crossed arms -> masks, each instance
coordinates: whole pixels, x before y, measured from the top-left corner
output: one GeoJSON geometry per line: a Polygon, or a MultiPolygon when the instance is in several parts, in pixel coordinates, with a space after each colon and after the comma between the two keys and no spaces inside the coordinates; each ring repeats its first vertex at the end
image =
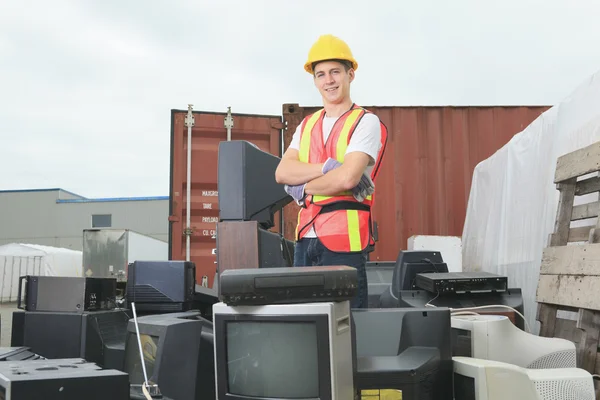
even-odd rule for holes
{"type": "Polygon", "coordinates": [[[358,151],[351,152],[345,155],[343,165],[324,174],[322,171],[323,163],[314,164],[301,162],[298,157],[299,153],[296,149],[289,148],[284,154],[275,172],[275,179],[279,184],[294,185],[300,185],[306,183],[304,190],[306,194],[311,195],[317,194],[318,195],[330,196],[347,190],[351,190],[358,185],[366,168],[369,164],[371,157],[365,153],[358,151]]]}

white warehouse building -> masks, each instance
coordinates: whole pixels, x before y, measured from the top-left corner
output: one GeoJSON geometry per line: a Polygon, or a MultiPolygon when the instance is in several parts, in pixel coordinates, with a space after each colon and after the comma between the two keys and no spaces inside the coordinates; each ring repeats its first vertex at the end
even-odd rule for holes
{"type": "Polygon", "coordinates": [[[76,250],[82,250],[83,242],[83,229],[104,228],[127,229],[168,242],[169,222],[169,196],[122,198],[103,198],[89,199],[59,188],[49,189],[15,190],[0,191],[0,245],[11,243],[26,243],[66,248],[76,250]]]}

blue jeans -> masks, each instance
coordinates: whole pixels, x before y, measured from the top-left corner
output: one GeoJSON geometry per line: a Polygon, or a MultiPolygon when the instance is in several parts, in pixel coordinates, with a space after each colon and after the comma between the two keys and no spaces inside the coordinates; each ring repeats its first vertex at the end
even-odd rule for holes
{"type": "Polygon", "coordinates": [[[358,278],[357,282],[358,286],[357,294],[351,301],[350,308],[367,308],[368,300],[366,268],[367,256],[366,252],[350,254],[348,253],[340,253],[332,252],[323,245],[319,239],[315,238],[305,238],[296,242],[294,253],[294,266],[319,266],[344,265],[356,268],[358,273],[358,278]]]}

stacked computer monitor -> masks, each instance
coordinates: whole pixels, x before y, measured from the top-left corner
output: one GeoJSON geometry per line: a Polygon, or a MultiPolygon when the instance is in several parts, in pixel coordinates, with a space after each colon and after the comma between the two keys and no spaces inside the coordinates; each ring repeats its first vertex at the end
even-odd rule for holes
{"type": "Polygon", "coordinates": [[[109,398],[117,400],[129,399],[127,375],[122,372],[125,334],[129,311],[116,308],[116,278],[106,278],[49,276],[22,275],[19,284],[25,283],[23,293],[20,287],[17,301],[20,311],[14,311],[12,317],[11,348],[5,348],[0,361],[0,398],[12,399],[49,398],[87,398],[92,399],[109,398]]]}
{"type": "Polygon", "coordinates": [[[511,322],[507,316],[499,315],[453,315],[452,320],[452,333],[453,355],[470,357],[505,362],[529,369],[568,368],[576,367],[576,346],[572,341],[560,338],[554,338],[542,337],[519,329],[511,322]]]}
{"type": "Polygon", "coordinates": [[[216,388],[218,399],[244,400],[283,399],[352,399],[377,393],[378,398],[383,391],[401,394],[403,400],[452,400],[452,362],[450,332],[450,311],[446,309],[350,309],[350,301],[356,293],[357,272],[354,268],[341,266],[321,267],[304,267],[263,270],[227,270],[221,276],[221,302],[213,306],[215,352],[216,388]],[[339,285],[335,291],[327,285],[334,281],[339,285]]]}
{"type": "Polygon", "coordinates": [[[21,283],[25,280],[23,299],[19,290],[18,305],[23,309],[12,313],[11,347],[26,346],[33,352],[47,359],[71,358],[80,357],[106,368],[121,369],[123,364],[124,341],[127,322],[130,316],[129,310],[116,308],[116,278],[44,276],[34,276],[26,275],[21,277],[21,283]]]}
{"type": "Polygon", "coordinates": [[[261,269],[227,270],[220,275],[220,303],[213,305],[213,317],[215,340],[216,391],[219,399],[237,400],[290,399],[353,399],[353,367],[350,299],[355,295],[357,286],[357,271],[350,267],[338,266],[334,267],[309,267],[261,269]]]}
{"type": "Polygon", "coordinates": [[[377,306],[384,308],[398,308],[411,307],[411,305],[405,303],[402,299],[401,293],[418,289],[415,283],[417,274],[429,272],[448,272],[448,266],[443,260],[441,253],[436,251],[415,250],[411,251],[404,250],[399,252],[393,268],[391,283],[388,284],[386,290],[380,290],[381,294],[377,306]]]}
{"type": "Polygon", "coordinates": [[[283,224],[276,225],[275,215],[282,210],[284,206],[293,201],[292,197],[285,191],[285,186],[276,182],[275,172],[281,158],[263,150],[245,139],[220,142],[218,154],[218,174],[219,223],[217,227],[217,258],[219,272],[229,268],[239,268],[239,266],[223,264],[234,262],[242,258],[246,259],[251,258],[256,259],[254,268],[266,268],[277,267],[282,265],[293,266],[294,242],[284,238],[282,234],[283,224]],[[251,226],[253,230],[245,232],[246,236],[251,236],[255,239],[250,244],[250,238],[244,239],[244,244],[240,245],[240,235],[230,238],[223,234],[221,227],[225,224],[234,224],[233,231],[239,232],[251,226]],[[229,252],[233,249],[245,252],[237,257],[228,254],[226,260],[220,256],[220,246],[225,246],[229,252]],[[247,246],[257,247],[252,252],[248,252],[247,246]],[[223,239],[236,242],[223,244],[223,239]]]}
{"type": "Polygon", "coordinates": [[[595,400],[594,386],[591,374],[583,369],[576,367],[576,349],[574,343],[565,339],[540,337],[517,328],[506,316],[496,315],[453,315],[452,320],[452,335],[454,379],[454,391],[457,399],[492,400],[511,398],[517,398],[525,400],[564,399],[595,400]],[[507,380],[513,383],[507,385],[507,380]]]}
{"type": "Polygon", "coordinates": [[[275,179],[275,171],[279,163],[280,158],[259,148],[251,142],[241,140],[219,142],[218,159],[218,180],[219,220],[224,221],[257,221],[262,228],[269,229],[275,226],[274,214],[293,200],[285,191],[284,185],[277,183],[275,179]]]}
{"type": "MultiPolygon", "coordinates": [[[[518,328],[525,329],[525,321],[518,314],[524,313],[522,292],[520,288],[508,288],[502,291],[490,290],[456,291],[449,290],[444,292],[424,288],[422,284],[423,278],[427,277],[431,280],[436,276],[445,276],[448,280],[459,279],[472,279],[474,282],[481,278],[482,272],[464,273],[452,273],[450,279],[448,267],[444,261],[441,252],[433,250],[404,250],[399,252],[393,272],[391,283],[387,285],[387,290],[382,290],[377,307],[388,308],[395,308],[435,306],[456,309],[479,307],[479,313],[496,313],[499,308],[506,313],[515,313],[514,323],[518,328]]],[[[507,279],[504,277],[488,273],[498,279],[507,279]]]]}
{"type": "MultiPolygon", "coordinates": [[[[448,274],[447,267],[438,251],[400,251],[388,290],[381,293],[379,307],[388,312],[401,314],[408,310],[421,310],[429,315],[441,309],[449,312],[449,327],[445,330],[431,326],[425,328],[426,322],[413,322],[410,326],[422,327],[423,331],[414,336],[423,341],[423,337],[434,337],[428,330],[439,332],[438,343],[429,344],[430,348],[444,349],[448,345],[451,355],[453,396],[457,400],[493,400],[509,398],[528,399],[595,399],[593,380],[590,373],[576,366],[576,348],[573,342],[558,338],[546,338],[531,334],[523,315],[523,303],[520,289],[507,288],[506,284],[501,290],[483,289],[463,292],[458,290],[433,290],[426,287],[425,278],[437,286],[445,279],[457,277],[465,279],[473,279],[466,274],[448,274]],[[512,309],[516,318],[512,321],[500,312],[496,315],[493,309],[512,309]]],[[[377,312],[366,313],[365,335],[370,334],[380,347],[389,346],[386,336],[400,328],[392,328],[389,315],[384,323],[374,320],[377,312]]],[[[413,372],[421,374],[425,371],[436,371],[422,352],[422,364],[413,368],[413,372]]],[[[385,374],[371,374],[368,381],[372,386],[380,385],[372,380],[386,378],[385,374]]],[[[388,359],[383,359],[388,363],[384,366],[391,372],[393,368],[388,359]]],[[[377,360],[369,360],[369,367],[378,366],[377,360]]],[[[360,343],[357,347],[357,357],[362,357],[360,343]]],[[[406,341],[406,335],[402,330],[401,341],[406,341]]],[[[482,283],[474,278],[474,287],[482,283]]],[[[409,392],[405,390],[402,395],[404,400],[409,392]]],[[[396,371],[395,377],[404,376],[396,371]]],[[[360,373],[357,383],[361,384],[360,373]]],[[[413,361],[419,359],[413,355],[413,361]]],[[[360,337],[359,328],[356,336],[360,337]]]]}

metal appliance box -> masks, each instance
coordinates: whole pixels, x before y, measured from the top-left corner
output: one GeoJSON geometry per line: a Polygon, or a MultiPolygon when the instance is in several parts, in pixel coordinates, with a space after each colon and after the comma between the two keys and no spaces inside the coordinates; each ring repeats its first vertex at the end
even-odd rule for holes
{"type": "Polygon", "coordinates": [[[126,282],[128,265],[133,262],[142,260],[149,261],[168,261],[168,243],[152,237],[127,229],[104,229],[87,229],[83,231],[83,261],[82,272],[85,277],[101,277],[116,278],[118,282],[126,282]]]}
{"type": "Polygon", "coordinates": [[[26,275],[20,277],[17,303],[17,307],[29,311],[80,313],[87,311],[112,310],[116,305],[116,278],[98,278],[26,275]],[[26,282],[23,306],[21,306],[22,299],[21,292],[24,280],[26,282]]]}
{"type": "Polygon", "coordinates": [[[49,400],[58,399],[68,400],[79,399],[99,399],[126,400],[130,398],[129,378],[127,373],[113,369],[103,369],[95,363],[88,362],[81,358],[62,358],[49,360],[23,360],[0,363],[0,398],[7,400],[34,399],[45,399],[49,400]]]}

